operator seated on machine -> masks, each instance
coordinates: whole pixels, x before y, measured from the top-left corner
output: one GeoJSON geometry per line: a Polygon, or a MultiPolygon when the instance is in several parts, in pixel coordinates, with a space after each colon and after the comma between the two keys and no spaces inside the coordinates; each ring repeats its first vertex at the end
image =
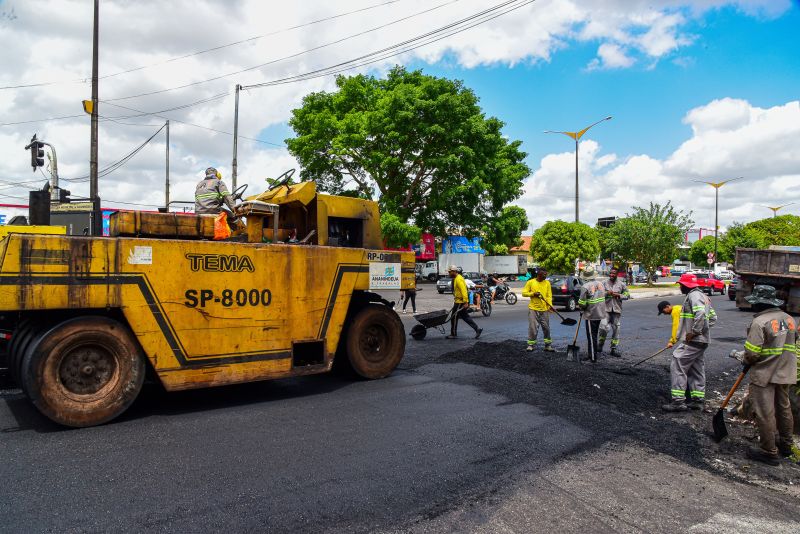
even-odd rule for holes
{"type": "Polygon", "coordinates": [[[227,207],[231,214],[229,217],[236,218],[232,215],[234,211],[234,201],[225,184],[222,180],[221,174],[214,167],[208,167],[205,172],[205,178],[198,183],[196,187],[195,198],[195,213],[199,215],[207,214],[214,215],[218,215],[222,210],[223,204],[227,207]]]}

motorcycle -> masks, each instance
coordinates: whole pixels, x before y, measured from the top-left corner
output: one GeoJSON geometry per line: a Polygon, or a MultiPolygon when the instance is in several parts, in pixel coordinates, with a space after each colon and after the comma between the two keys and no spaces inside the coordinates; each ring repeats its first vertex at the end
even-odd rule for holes
{"type": "Polygon", "coordinates": [[[509,286],[504,282],[500,282],[496,287],[494,297],[495,300],[504,300],[510,305],[516,304],[518,299],[516,294],[512,292],[509,286]]]}

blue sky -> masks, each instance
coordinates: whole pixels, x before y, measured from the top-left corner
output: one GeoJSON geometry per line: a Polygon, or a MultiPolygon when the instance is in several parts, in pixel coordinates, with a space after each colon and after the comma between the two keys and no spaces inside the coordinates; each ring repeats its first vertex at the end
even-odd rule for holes
{"type": "Polygon", "coordinates": [[[546,129],[574,131],[608,115],[614,116],[613,121],[599,125],[587,135],[601,143],[603,150],[626,154],[646,153],[657,158],[664,158],[691,135],[691,128],[680,121],[688,110],[720,97],[742,98],[756,106],[767,107],[797,99],[800,95],[800,10],[796,7],[774,20],[746,15],[731,6],[708,12],[687,26],[687,31],[695,36],[695,42],[652,66],[644,64],[625,69],[591,70],[586,68],[597,52],[597,42],[573,43],[569,49],[556,52],[550,61],[533,64],[466,69],[453,64],[431,65],[415,62],[412,66],[434,75],[461,79],[480,96],[483,109],[507,122],[506,132],[511,138],[523,140],[531,166],[535,167],[546,154],[570,149],[572,141],[564,136],[542,134],[546,129]]]}

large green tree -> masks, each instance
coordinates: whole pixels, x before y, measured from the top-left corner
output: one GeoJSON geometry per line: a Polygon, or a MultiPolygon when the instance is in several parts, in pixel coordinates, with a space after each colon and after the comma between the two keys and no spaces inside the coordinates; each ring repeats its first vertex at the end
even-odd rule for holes
{"type": "Polygon", "coordinates": [[[585,224],[577,222],[566,222],[557,220],[548,222],[534,232],[531,244],[532,255],[537,262],[549,272],[567,274],[574,272],[576,260],[580,259],[595,260],[600,251],[600,246],[596,229],[585,224]]]}
{"type": "Polygon", "coordinates": [[[678,246],[683,243],[685,234],[693,224],[690,215],[675,209],[669,202],[664,206],[651,202],[648,208],[634,207],[633,212],[618,220],[610,228],[609,237],[610,247],[616,255],[628,261],[639,262],[645,271],[652,274],[661,265],[670,265],[678,255],[678,246]]]}
{"type": "Polygon", "coordinates": [[[520,237],[522,233],[529,225],[526,210],[518,206],[507,206],[501,211],[499,216],[493,219],[483,230],[483,244],[488,253],[500,255],[508,253],[509,249],[521,245],[522,241],[520,237]]]}
{"type": "Polygon", "coordinates": [[[316,181],[320,190],[336,194],[350,190],[379,201],[382,210],[425,229],[442,235],[447,228],[457,228],[466,234],[476,235],[502,213],[503,206],[521,196],[523,180],[531,173],[524,161],[526,154],[520,150],[521,141],[509,141],[502,133],[503,122],[482,112],[476,95],[460,81],[425,75],[420,71],[409,71],[396,66],[385,78],[361,75],[337,78],[335,92],[316,92],[306,96],[301,107],[293,111],[289,122],[297,136],[286,140],[287,146],[303,167],[302,178],[316,181]]]}

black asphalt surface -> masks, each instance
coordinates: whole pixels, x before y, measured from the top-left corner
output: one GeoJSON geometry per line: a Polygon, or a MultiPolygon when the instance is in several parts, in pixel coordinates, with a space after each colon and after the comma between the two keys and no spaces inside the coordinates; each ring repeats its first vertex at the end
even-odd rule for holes
{"type": "MultiPolygon", "coordinates": [[[[658,409],[668,390],[668,352],[626,375],[631,363],[662,347],[669,335],[669,318],[655,316],[658,298],[628,301],[623,319],[623,357],[583,365],[564,362],[564,354],[524,353],[528,303],[497,304],[491,317],[475,319],[485,332],[477,343],[462,323],[460,340],[447,340],[433,329],[423,341],[408,340],[406,356],[391,378],[369,382],[328,375],[169,394],[152,384],[125,415],[109,425],[70,431],[47,422],[16,389],[0,392],[0,528],[1,532],[86,531],[141,531],[402,532],[635,532],[797,532],[799,469],[786,463],[772,471],[746,462],[741,454],[753,428],[732,425],[730,442],[717,447],[707,436],[711,413],[664,417],[658,409]]],[[[709,398],[725,392],[739,368],[726,354],[741,345],[750,315],[736,310],[725,296],[713,298],[720,318],[708,356],[709,398]]],[[[422,311],[449,307],[451,298],[424,287],[417,300],[422,311]]],[[[562,351],[575,331],[552,321],[556,348],[562,351]]],[[[408,331],[415,322],[410,315],[401,315],[408,331]]]]}

